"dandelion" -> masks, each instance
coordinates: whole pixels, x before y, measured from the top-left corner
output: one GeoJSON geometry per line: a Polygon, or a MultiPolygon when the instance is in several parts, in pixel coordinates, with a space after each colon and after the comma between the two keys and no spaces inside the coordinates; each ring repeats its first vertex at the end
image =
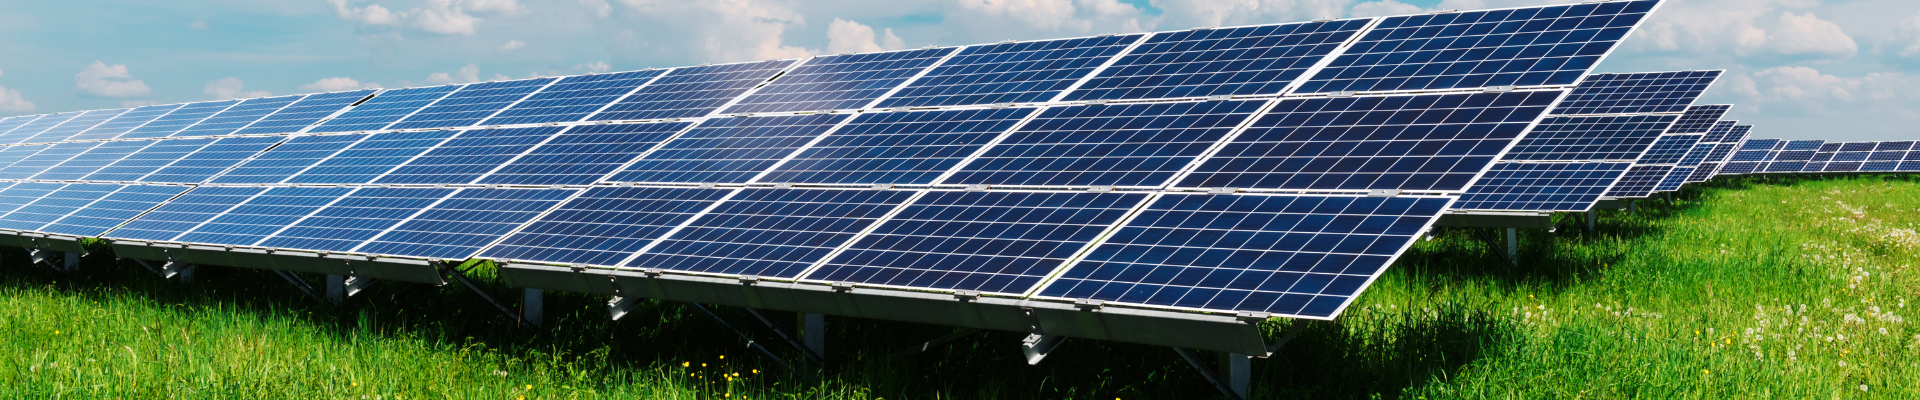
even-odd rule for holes
{"type": "Polygon", "coordinates": [[[533,386],[529,384],[530,385],[526,385],[525,388],[526,390],[530,390],[534,387],[533,386]]]}
{"type": "Polygon", "coordinates": [[[1840,367],[1844,367],[1846,366],[1846,362],[1844,361],[1839,361],[1838,364],[1840,367]]]}
{"type": "Polygon", "coordinates": [[[1864,391],[1868,391],[1868,385],[1863,384],[1859,386],[1859,389],[1864,392],[1864,391]]]}
{"type": "Polygon", "coordinates": [[[690,362],[683,362],[683,368],[688,367],[690,366],[690,362]]]}
{"type": "Polygon", "coordinates": [[[719,355],[718,359],[724,360],[725,356],[723,355],[719,355]]]}
{"type": "Polygon", "coordinates": [[[1702,372],[1704,374],[1710,374],[1710,371],[1706,369],[1703,369],[1702,372]]]}

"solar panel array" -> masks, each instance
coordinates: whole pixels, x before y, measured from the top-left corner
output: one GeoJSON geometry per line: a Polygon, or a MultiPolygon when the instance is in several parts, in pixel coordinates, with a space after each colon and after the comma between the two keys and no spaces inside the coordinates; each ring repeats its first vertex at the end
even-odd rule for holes
{"type": "MultiPolygon", "coordinates": [[[[1607,189],[1602,198],[1646,198],[1666,184],[1679,185],[1697,169],[1698,161],[1691,165],[1685,165],[1686,158],[1713,130],[1723,116],[1732,108],[1728,105],[1696,105],[1688,107],[1665,131],[1661,133],[1612,188],[1607,189]],[[1668,178],[1677,175],[1679,180],[1675,182],[1668,178]]],[[[1702,153],[1699,160],[1704,160],[1706,154],[1702,153]]],[[[1725,137],[1724,133],[1715,136],[1725,137]]]]}
{"type": "Polygon", "coordinates": [[[662,273],[943,292],[970,291],[1010,298],[1092,301],[1139,308],[1333,318],[1456,201],[1541,210],[1582,209],[1668,128],[1697,115],[1672,114],[1718,73],[1580,79],[1659,3],[1642,0],[961,46],[390,90],[353,91],[0,119],[0,204],[0,228],[134,241],[426,259],[488,258],[510,263],[573,266],[581,271],[656,270],[662,273]],[[1536,192],[1544,181],[1573,192],[1536,192]]]}

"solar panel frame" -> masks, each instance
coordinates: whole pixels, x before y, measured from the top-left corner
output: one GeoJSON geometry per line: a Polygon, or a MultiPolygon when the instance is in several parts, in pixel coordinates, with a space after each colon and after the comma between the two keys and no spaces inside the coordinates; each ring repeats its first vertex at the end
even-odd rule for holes
{"type": "Polygon", "coordinates": [[[1351,19],[1154,33],[1064,97],[1063,101],[1111,100],[1281,94],[1302,78],[1312,73],[1321,62],[1375,22],[1372,18],[1351,19]]]}
{"type": "Polygon", "coordinates": [[[1709,70],[1619,74],[1607,73],[1587,75],[1580,83],[1552,113],[1559,115],[1666,113],[1682,113],[1721,76],[1724,70],[1709,70]]]}
{"type": "Polygon", "coordinates": [[[1049,107],[992,143],[937,182],[943,185],[985,185],[1031,187],[1075,187],[1108,186],[1140,188],[1161,188],[1176,182],[1180,175],[1253,120],[1270,102],[1262,100],[1097,105],[1049,107]]]}
{"type": "Polygon", "coordinates": [[[935,48],[811,57],[766,85],[755,90],[722,109],[721,113],[752,113],[813,111],[867,108],[958,51],[955,47],[935,48]]]}
{"type": "Polygon", "coordinates": [[[1589,211],[1622,177],[1633,164],[1626,162],[1585,162],[1581,163],[1497,163],[1463,194],[1453,206],[1453,210],[1499,211],[1521,211],[1582,212],[1589,211]]]}
{"type": "Polygon", "coordinates": [[[363,103],[306,130],[310,133],[339,132],[380,130],[438,101],[466,85],[445,85],[426,87],[383,90],[363,103]]]}
{"type": "Polygon", "coordinates": [[[389,130],[456,127],[473,126],[528,97],[555,82],[559,78],[535,78],[519,80],[471,83],[383,128],[389,130]]]}
{"type": "Polygon", "coordinates": [[[506,125],[581,121],[665,75],[666,70],[641,70],[634,71],[564,77],[548,86],[475,125],[506,125]]]}
{"type": "Polygon", "coordinates": [[[115,137],[113,139],[135,139],[168,137],[180,131],[199,123],[232,107],[241,103],[241,100],[224,100],[208,102],[187,103],[163,116],[115,137]]]}
{"type": "Polygon", "coordinates": [[[591,121],[642,120],[707,117],[755,88],[797,65],[800,60],[770,60],[766,61],[674,68],[654,82],[644,86],[585,119],[591,121]]]}
{"type": "Polygon", "coordinates": [[[1573,85],[1591,68],[1617,48],[1616,44],[1633,32],[1646,14],[1658,7],[1658,0],[1630,1],[1387,17],[1366,32],[1358,42],[1332,58],[1332,62],[1301,85],[1294,93],[1361,92],[1466,88],[1500,86],[1573,85]]]}

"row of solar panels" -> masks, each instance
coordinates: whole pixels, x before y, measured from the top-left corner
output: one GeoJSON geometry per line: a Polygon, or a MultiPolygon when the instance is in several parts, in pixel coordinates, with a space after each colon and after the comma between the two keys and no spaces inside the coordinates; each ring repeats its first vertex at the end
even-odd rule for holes
{"type": "Polygon", "coordinates": [[[1820,140],[1755,139],[1744,144],[1720,173],[1725,174],[1814,173],[1920,172],[1920,152],[1912,152],[1915,141],[1858,142],[1830,143],[1820,140]]]}

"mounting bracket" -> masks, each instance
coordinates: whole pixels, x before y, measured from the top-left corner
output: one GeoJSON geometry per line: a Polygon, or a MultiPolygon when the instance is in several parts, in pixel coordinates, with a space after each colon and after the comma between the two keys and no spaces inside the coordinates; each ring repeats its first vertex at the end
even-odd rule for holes
{"type": "Polygon", "coordinates": [[[1022,340],[1021,349],[1029,365],[1036,365],[1061,345],[1068,338],[1060,335],[1049,335],[1044,332],[1038,319],[1031,308],[1024,308],[1023,313],[1028,322],[1031,333],[1022,340]]]}

